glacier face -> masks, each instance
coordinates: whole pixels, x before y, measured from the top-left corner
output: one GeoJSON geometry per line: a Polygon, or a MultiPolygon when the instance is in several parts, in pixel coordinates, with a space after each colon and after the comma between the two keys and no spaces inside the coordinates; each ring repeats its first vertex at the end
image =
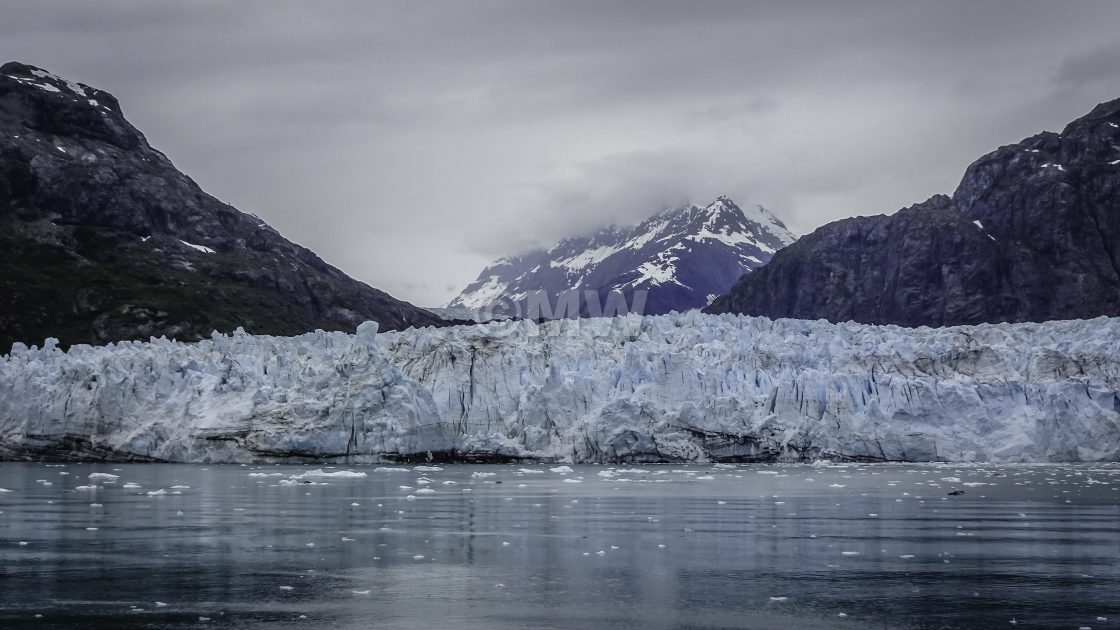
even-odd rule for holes
{"type": "Polygon", "coordinates": [[[929,461],[1095,461],[1120,459],[1120,319],[915,329],[693,313],[534,322],[506,322],[377,334],[375,323],[363,324],[355,334],[317,332],[289,338],[233,334],[190,344],[159,340],[90,347],[28,349],[18,344],[0,363],[0,456],[232,462],[308,459],[360,462],[435,457],[482,458],[534,458],[582,462],[725,461],[836,459],[929,461]]]}

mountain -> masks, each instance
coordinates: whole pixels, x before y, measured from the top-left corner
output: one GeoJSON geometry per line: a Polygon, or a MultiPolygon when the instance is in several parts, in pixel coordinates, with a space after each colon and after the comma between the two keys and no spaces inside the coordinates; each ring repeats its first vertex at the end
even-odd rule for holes
{"type": "Polygon", "coordinates": [[[535,314],[527,307],[533,296],[547,296],[549,313],[560,316],[563,295],[580,295],[580,315],[596,314],[609,309],[608,293],[620,292],[629,310],[657,314],[703,307],[728,290],[739,277],[767,262],[774,253],[796,239],[781,221],[760,205],[744,210],[722,195],[708,206],[691,205],[662,212],[633,227],[610,226],[591,235],[568,238],[548,250],[540,249],[501,259],[488,267],[448,305],[452,309],[512,311],[513,315],[535,314]]]}
{"type": "Polygon", "coordinates": [[[742,278],[728,295],[716,300],[707,311],[795,318],[922,326],[1077,319],[1120,315],[1120,103],[1119,99],[1099,105],[1059,133],[1045,132],[994,151],[970,165],[952,197],[940,195],[889,216],[858,217],[827,224],[776,254],[767,265],[742,278]]]}
{"type": "Polygon", "coordinates": [[[364,320],[377,320],[385,330],[442,323],[436,316],[353,279],[304,248],[289,241],[255,215],[243,213],[209,195],[146,141],[145,137],[126,120],[116,99],[107,92],[62,79],[33,66],[10,62],[0,67],[0,278],[0,349],[17,341],[38,342],[54,336],[64,344],[105,342],[165,335],[188,341],[242,326],[253,333],[289,335],[316,329],[352,330],[364,320]]]}

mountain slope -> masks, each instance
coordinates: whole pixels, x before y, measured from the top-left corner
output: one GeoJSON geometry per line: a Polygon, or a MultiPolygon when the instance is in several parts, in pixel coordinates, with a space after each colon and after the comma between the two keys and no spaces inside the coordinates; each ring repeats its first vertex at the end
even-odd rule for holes
{"type": "Polygon", "coordinates": [[[889,216],[858,217],[827,224],[775,255],[769,264],[739,281],[729,294],[715,301],[707,311],[808,319],[937,326],[989,322],[1043,321],[1120,315],[1120,99],[1099,105],[1087,115],[1069,124],[1061,134],[1045,132],[999,149],[977,160],[968,168],[953,197],[939,196],[889,216]]]}
{"type": "Polygon", "coordinates": [[[39,342],[50,335],[65,344],[106,342],[166,335],[189,341],[240,326],[260,334],[296,334],[315,329],[352,330],[364,320],[377,320],[385,330],[442,323],[436,316],[346,276],[308,250],[290,242],[258,218],[239,211],[205,193],[126,121],[116,99],[106,92],[61,79],[32,66],[9,62],[0,68],[0,286],[0,349],[16,341],[39,342]]]}
{"type": "Polygon", "coordinates": [[[761,206],[744,210],[724,196],[705,207],[692,205],[663,212],[633,227],[612,226],[590,235],[566,239],[553,247],[501,259],[490,266],[448,306],[454,308],[510,310],[525,315],[527,302],[535,292],[544,292],[552,315],[560,316],[560,296],[573,290],[580,292],[580,315],[595,314],[598,306],[606,306],[608,292],[621,292],[629,309],[655,315],[701,307],[728,290],[741,275],[765,263],[777,251],[795,239],[782,222],[761,206]],[[591,301],[584,292],[591,292],[591,301]]]}

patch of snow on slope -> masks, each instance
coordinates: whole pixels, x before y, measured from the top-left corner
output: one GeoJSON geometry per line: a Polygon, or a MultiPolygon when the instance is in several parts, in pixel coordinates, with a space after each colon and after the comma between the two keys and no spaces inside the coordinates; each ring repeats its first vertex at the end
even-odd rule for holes
{"type": "Polygon", "coordinates": [[[600,246],[600,247],[583,251],[577,255],[564,259],[550,262],[553,267],[562,267],[574,271],[583,269],[589,266],[600,262],[618,251],[618,248],[609,246],[600,246]]]}
{"type": "Polygon", "coordinates": [[[62,92],[58,88],[50,84],[37,82],[26,78],[12,75],[5,75],[23,84],[29,85],[48,92],[58,93],[62,92]]]}
{"type": "Polygon", "coordinates": [[[637,271],[639,275],[637,279],[632,282],[635,286],[646,283],[655,284],[662,284],[675,281],[675,268],[670,265],[661,265],[651,262],[645,262],[638,267],[637,271]]]}
{"type": "Polygon", "coordinates": [[[209,254],[213,254],[218,253],[213,249],[202,245],[194,244],[181,240],[180,239],[180,243],[190,248],[200,252],[209,254]]]}
{"type": "Polygon", "coordinates": [[[501,297],[509,284],[501,281],[500,275],[491,275],[485,283],[469,293],[464,295],[460,302],[459,306],[471,309],[480,309],[489,305],[495,300],[501,297]]]}
{"type": "Polygon", "coordinates": [[[84,88],[80,85],[71,81],[64,79],[43,70],[36,69],[31,71],[32,74],[40,78],[45,79],[64,84],[73,93],[84,98],[88,96],[84,88]]]}

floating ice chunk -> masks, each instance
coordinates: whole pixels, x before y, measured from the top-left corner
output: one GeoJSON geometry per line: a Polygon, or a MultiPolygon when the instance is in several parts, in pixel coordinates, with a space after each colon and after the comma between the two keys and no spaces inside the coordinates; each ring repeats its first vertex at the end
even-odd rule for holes
{"type": "Polygon", "coordinates": [[[563,479],[564,484],[565,483],[582,483],[582,481],[578,479],[568,478],[563,479]]]}
{"type": "Polygon", "coordinates": [[[345,470],[337,471],[325,471],[321,469],[316,469],[296,475],[291,475],[291,479],[319,478],[366,478],[368,473],[345,470]]]}
{"type": "Polygon", "coordinates": [[[75,487],[75,490],[80,491],[95,491],[101,489],[101,487],[96,485],[82,485],[75,487]]]}
{"type": "Polygon", "coordinates": [[[552,473],[565,474],[575,472],[571,467],[564,465],[555,467],[549,469],[552,473]]]}
{"type": "Polygon", "coordinates": [[[443,468],[435,466],[429,466],[421,465],[419,466],[414,466],[412,470],[419,472],[438,472],[443,470],[443,468]]]}
{"type": "Polygon", "coordinates": [[[160,496],[168,494],[167,490],[163,489],[148,491],[146,494],[149,496],[160,496]]]}
{"type": "Polygon", "coordinates": [[[487,478],[496,476],[496,473],[488,472],[475,472],[470,476],[473,478],[479,479],[483,478],[487,478]]]}
{"type": "Polygon", "coordinates": [[[114,482],[119,479],[119,475],[115,475],[107,473],[95,472],[87,476],[92,481],[114,482]]]}

